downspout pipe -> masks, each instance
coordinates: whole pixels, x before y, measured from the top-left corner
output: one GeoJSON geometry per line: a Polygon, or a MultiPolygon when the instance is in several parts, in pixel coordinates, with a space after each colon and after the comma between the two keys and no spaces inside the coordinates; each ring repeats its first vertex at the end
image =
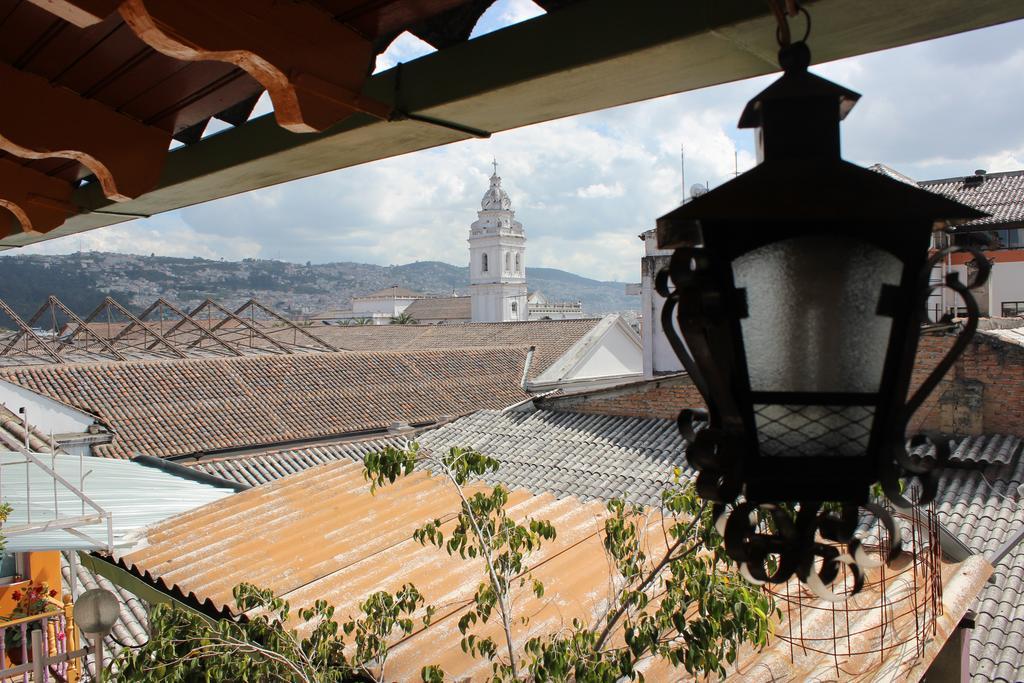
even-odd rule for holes
{"type": "Polygon", "coordinates": [[[132,461],[142,465],[155,468],[177,477],[220,488],[232,489],[235,493],[246,491],[252,487],[247,484],[233,481],[212,475],[202,471],[160,458],[148,455],[136,455],[132,461]]]}
{"type": "Polygon", "coordinates": [[[528,349],[525,361],[521,381],[521,387],[524,391],[528,391],[528,378],[536,347],[531,345],[528,349]]]}

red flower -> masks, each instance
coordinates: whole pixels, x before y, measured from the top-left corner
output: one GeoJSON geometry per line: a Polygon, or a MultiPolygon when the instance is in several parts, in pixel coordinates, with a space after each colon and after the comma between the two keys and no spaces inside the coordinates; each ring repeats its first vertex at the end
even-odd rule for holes
{"type": "Polygon", "coordinates": [[[50,590],[49,595],[51,597],[55,597],[57,596],[57,592],[55,589],[51,589],[53,590],[50,590]]]}
{"type": "Polygon", "coordinates": [[[14,591],[11,596],[13,600],[18,601],[20,601],[22,596],[20,592],[18,591],[14,591]]]}

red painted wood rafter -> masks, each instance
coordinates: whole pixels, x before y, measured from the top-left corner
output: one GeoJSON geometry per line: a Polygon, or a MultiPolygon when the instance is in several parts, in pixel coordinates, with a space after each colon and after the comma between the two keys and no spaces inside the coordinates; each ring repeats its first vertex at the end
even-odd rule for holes
{"type": "MultiPolygon", "coordinates": [[[[0,207],[12,213],[24,232],[46,233],[62,224],[66,218],[78,210],[71,201],[72,186],[67,182],[44,174],[6,159],[0,159],[0,207]]],[[[10,222],[0,220],[0,238],[6,237],[17,231],[17,226],[6,224],[10,222]]]]}
{"type": "Polygon", "coordinates": [[[123,19],[144,42],[164,54],[186,61],[211,60],[227,62],[242,68],[266,88],[272,100],[277,121],[282,127],[295,132],[312,132],[325,130],[357,111],[385,119],[390,113],[390,106],[360,94],[375,55],[372,43],[349,27],[334,20],[331,15],[310,3],[273,0],[124,0],[119,7],[123,19]]]}
{"type": "Polygon", "coordinates": [[[30,159],[65,158],[79,162],[95,175],[107,197],[116,201],[125,201],[139,196],[157,186],[170,141],[170,134],[122,115],[96,101],[83,98],[70,90],[52,85],[42,78],[0,63],[0,81],[3,85],[3,97],[13,105],[0,107],[0,148],[15,156],[30,159]]]}

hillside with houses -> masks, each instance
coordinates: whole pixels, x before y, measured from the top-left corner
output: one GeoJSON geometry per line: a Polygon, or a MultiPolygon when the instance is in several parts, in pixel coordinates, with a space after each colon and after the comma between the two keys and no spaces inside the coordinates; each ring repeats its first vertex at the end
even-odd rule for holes
{"type": "MultiPolygon", "coordinates": [[[[434,261],[388,266],[354,263],[301,264],[259,259],[231,261],[92,252],[61,255],[3,256],[5,276],[0,283],[0,297],[23,317],[30,317],[49,294],[55,294],[80,314],[88,313],[108,295],[138,311],[160,296],[189,309],[210,297],[235,308],[252,297],[292,317],[347,306],[352,297],[397,285],[435,296],[466,295],[469,291],[468,268],[434,261]]],[[[551,299],[581,301],[586,315],[639,309],[639,297],[625,295],[625,283],[593,280],[557,269],[529,267],[530,289],[538,289],[551,299]]]]}

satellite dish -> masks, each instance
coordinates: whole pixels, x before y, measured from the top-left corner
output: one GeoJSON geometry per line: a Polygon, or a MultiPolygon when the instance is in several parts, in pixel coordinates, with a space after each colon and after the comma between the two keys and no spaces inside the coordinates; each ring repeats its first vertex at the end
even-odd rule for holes
{"type": "Polygon", "coordinates": [[[691,186],[690,191],[690,197],[698,197],[707,193],[708,191],[707,187],[702,184],[698,183],[691,186]]]}

